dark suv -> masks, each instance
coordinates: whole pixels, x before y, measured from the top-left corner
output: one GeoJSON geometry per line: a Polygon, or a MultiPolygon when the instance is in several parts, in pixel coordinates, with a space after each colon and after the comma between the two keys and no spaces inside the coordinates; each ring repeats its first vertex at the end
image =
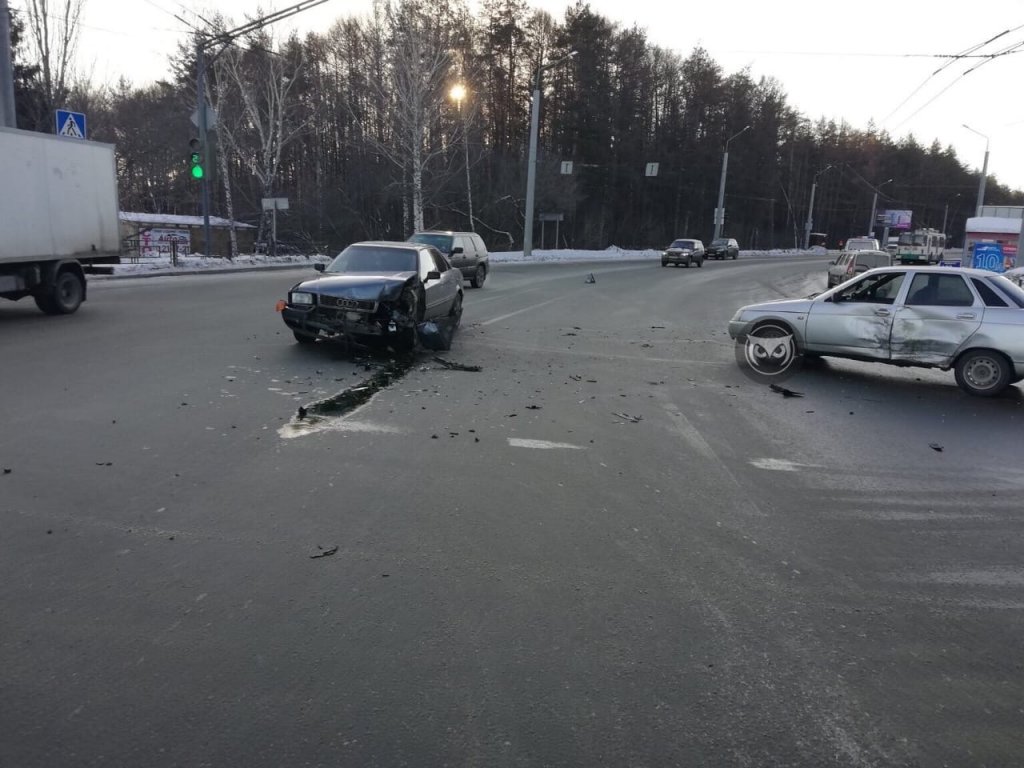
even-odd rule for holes
{"type": "Polygon", "coordinates": [[[431,245],[448,257],[453,266],[461,271],[464,279],[469,280],[472,288],[481,288],[489,272],[489,256],[487,248],[480,236],[473,232],[433,231],[424,231],[413,234],[408,240],[409,242],[431,245]]]}
{"type": "Polygon", "coordinates": [[[739,251],[738,241],[732,238],[717,238],[710,243],[706,249],[706,254],[708,258],[722,259],[726,258],[737,259],[739,251]]]}

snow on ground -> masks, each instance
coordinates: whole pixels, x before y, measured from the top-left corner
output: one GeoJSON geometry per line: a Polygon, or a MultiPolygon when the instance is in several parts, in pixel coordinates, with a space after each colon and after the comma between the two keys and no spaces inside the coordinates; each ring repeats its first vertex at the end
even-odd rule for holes
{"type": "MultiPolygon", "coordinates": [[[[315,263],[329,263],[333,256],[321,255],[291,255],[274,257],[266,255],[244,255],[231,260],[219,257],[208,257],[198,254],[178,256],[176,265],[172,265],[170,256],[146,257],[134,262],[127,261],[111,267],[113,276],[168,275],[212,271],[278,268],[309,266],[315,263]]],[[[569,249],[547,250],[534,250],[528,260],[521,251],[489,253],[490,261],[495,264],[655,260],[659,260],[663,251],[654,249],[630,250],[613,246],[603,250],[579,250],[569,249]]],[[[740,257],[798,255],[816,252],[788,249],[777,249],[760,251],[741,251],[740,257]]]]}

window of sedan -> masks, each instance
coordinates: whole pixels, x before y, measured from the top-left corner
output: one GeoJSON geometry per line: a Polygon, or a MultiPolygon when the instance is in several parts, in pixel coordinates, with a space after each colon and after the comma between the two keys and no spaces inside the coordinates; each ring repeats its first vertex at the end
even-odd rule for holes
{"type": "Polygon", "coordinates": [[[446,257],[438,251],[434,249],[430,249],[428,252],[433,261],[436,271],[443,273],[452,268],[446,257]]]}
{"type": "Polygon", "coordinates": [[[983,280],[976,278],[972,278],[972,283],[987,307],[1008,307],[1009,305],[1004,299],[983,280]]]}
{"type": "Polygon", "coordinates": [[[867,276],[833,295],[833,302],[852,302],[886,304],[893,304],[900,291],[906,272],[885,272],[878,274],[867,276]]]}
{"type": "Polygon", "coordinates": [[[906,306],[972,306],[976,299],[962,276],[958,274],[950,274],[920,273],[915,275],[910,288],[906,302],[906,306]]]}

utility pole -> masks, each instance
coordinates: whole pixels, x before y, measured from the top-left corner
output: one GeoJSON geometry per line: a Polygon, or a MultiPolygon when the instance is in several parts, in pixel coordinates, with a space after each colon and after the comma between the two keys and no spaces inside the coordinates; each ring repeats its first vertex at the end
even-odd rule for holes
{"type": "Polygon", "coordinates": [[[749,129],[752,125],[747,125],[741,130],[726,140],[723,156],[717,207],[715,211],[714,220],[715,227],[713,239],[718,239],[721,235],[723,225],[725,219],[724,198],[726,177],[727,173],[729,144],[736,138],[741,135],[749,129]]]}
{"type": "Polygon", "coordinates": [[[983,165],[979,182],[976,210],[976,217],[982,216],[982,208],[984,204],[987,176],[987,170],[989,158],[989,137],[965,124],[962,124],[964,128],[984,138],[986,142],[983,165]]]}
{"type": "Polygon", "coordinates": [[[805,226],[804,250],[810,249],[810,237],[813,225],[813,214],[815,195],[818,176],[830,169],[833,165],[829,165],[815,173],[812,182],[808,209],[808,213],[805,226]]]}
{"type": "MultiPolygon", "coordinates": [[[[209,35],[199,34],[196,40],[197,72],[197,119],[201,153],[206,164],[209,156],[208,137],[209,132],[207,103],[205,94],[207,71],[206,53],[217,45],[222,46],[220,51],[208,63],[212,63],[229,44],[238,38],[296,14],[327,2],[327,0],[306,0],[282,10],[274,12],[247,23],[227,32],[209,35]]],[[[201,200],[204,236],[204,255],[210,256],[211,231],[210,220],[210,211],[209,174],[204,173],[201,179],[201,200]]]]}
{"type": "Polygon", "coordinates": [[[879,191],[881,187],[894,181],[891,177],[874,188],[874,193],[867,236],[873,237],[874,235],[876,210],[877,208],[877,200],[879,195],[879,191]]]}
{"type": "Polygon", "coordinates": [[[532,255],[533,237],[533,224],[535,200],[536,167],[540,109],[541,103],[541,81],[542,73],[567,61],[577,54],[574,49],[560,59],[545,65],[539,65],[536,70],[531,114],[530,135],[527,175],[526,206],[524,227],[523,248],[524,258],[528,258],[532,255]]]}
{"type": "Polygon", "coordinates": [[[14,96],[13,69],[10,28],[10,13],[7,0],[0,0],[0,127],[16,128],[16,110],[14,96]]]}

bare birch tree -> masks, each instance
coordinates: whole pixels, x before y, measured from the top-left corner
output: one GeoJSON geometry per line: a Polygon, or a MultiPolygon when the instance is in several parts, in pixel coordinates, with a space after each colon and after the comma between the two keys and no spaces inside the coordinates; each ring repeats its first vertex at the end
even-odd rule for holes
{"type": "Polygon", "coordinates": [[[74,59],[76,53],[80,29],[80,18],[85,0],[26,0],[25,12],[28,25],[32,51],[39,69],[37,78],[42,100],[40,120],[45,120],[58,107],[62,105],[71,91],[74,59]]]}
{"type": "Polygon", "coordinates": [[[389,67],[385,77],[371,79],[371,85],[391,110],[390,122],[395,134],[393,143],[369,137],[381,154],[400,169],[403,180],[409,187],[404,199],[409,204],[407,228],[424,229],[424,174],[441,157],[447,156],[451,150],[448,142],[431,140],[442,111],[453,69],[453,37],[459,19],[465,20],[464,7],[441,0],[398,0],[383,5],[383,17],[391,43],[389,67]]]}
{"type": "MultiPolygon", "coordinates": [[[[310,112],[304,111],[295,91],[305,62],[302,46],[294,39],[288,41],[281,52],[273,52],[273,38],[264,31],[250,40],[250,48],[243,50],[227,50],[216,62],[218,82],[224,84],[218,88],[219,119],[218,134],[223,152],[230,152],[240,164],[256,178],[263,197],[273,197],[281,174],[283,152],[286,147],[307,132],[314,117],[310,112]]],[[[266,216],[261,216],[257,236],[258,241],[264,239],[266,216]]]]}

